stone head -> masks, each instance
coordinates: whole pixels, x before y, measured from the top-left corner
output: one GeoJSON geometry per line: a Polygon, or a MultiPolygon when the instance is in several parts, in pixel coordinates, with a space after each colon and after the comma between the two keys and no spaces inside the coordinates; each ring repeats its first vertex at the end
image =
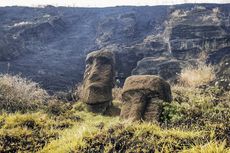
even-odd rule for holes
{"type": "Polygon", "coordinates": [[[172,99],[170,85],[162,79],[159,77],[152,75],[135,75],[127,78],[124,85],[122,95],[123,104],[121,112],[121,117],[124,118],[129,118],[135,120],[147,120],[149,121],[154,120],[158,121],[159,115],[161,111],[160,105],[165,101],[166,102],[171,102],[172,99]]]}
{"type": "Polygon", "coordinates": [[[112,100],[112,89],[114,85],[114,56],[112,52],[104,50],[105,51],[95,51],[88,54],[86,58],[86,66],[84,75],[83,90],[83,100],[85,103],[93,105],[94,104],[101,104],[109,102],[113,101],[112,100]]]}

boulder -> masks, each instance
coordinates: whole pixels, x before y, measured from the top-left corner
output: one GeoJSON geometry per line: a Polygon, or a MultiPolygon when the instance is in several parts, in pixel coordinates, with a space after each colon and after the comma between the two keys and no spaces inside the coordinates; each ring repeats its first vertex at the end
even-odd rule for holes
{"type": "Polygon", "coordinates": [[[181,72],[182,67],[183,63],[181,61],[163,57],[158,58],[152,57],[146,57],[139,61],[138,60],[137,66],[132,72],[133,75],[157,75],[168,81],[176,82],[178,74],[181,72]]]}
{"type": "Polygon", "coordinates": [[[104,113],[108,107],[109,106],[111,105],[112,101],[112,89],[114,85],[114,56],[112,52],[105,50],[101,50],[99,51],[94,51],[87,55],[86,62],[86,67],[84,75],[83,88],[83,102],[86,103],[90,111],[98,113],[104,113]]]}
{"type": "Polygon", "coordinates": [[[162,109],[162,104],[165,100],[165,102],[170,102],[172,101],[171,90],[170,85],[160,77],[152,75],[135,75],[127,78],[124,85],[122,94],[122,98],[123,104],[120,116],[121,118],[126,119],[137,120],[137,121],[141,120],[150,121],[159,121],[160,116],[162,109]]]}
{"type": "Polygon", "coordinates": [[[195,59],[193,59],[185,61],[175,59],[171,59],[171,57],[158,57],[160,58],[152,57],[147,57],[138,61],[136,68],[132,70],[132,74],[135,75],[155,75],[159,76],[165,80],[171,83],[177,83],[177,82],[179,78],[179,74],[180,74],[182,69],[187,67],[190,66],[196,66],[199,64],[199,60],[195,59]]]}

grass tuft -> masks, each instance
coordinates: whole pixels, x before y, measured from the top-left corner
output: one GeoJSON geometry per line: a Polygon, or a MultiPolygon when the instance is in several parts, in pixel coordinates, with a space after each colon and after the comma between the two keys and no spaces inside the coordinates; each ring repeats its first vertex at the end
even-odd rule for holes
{"type": "Polygon", "coordinates": [[[182,70],[180,76],[180,83],[185,86],[188,87],[197,87],[206,84],[215,79],[215,75],[214,68],[212,65],[207,65],[203,63],[202,63],[196,67],[192,66],[189,66],[183,69],[182,70]]]}

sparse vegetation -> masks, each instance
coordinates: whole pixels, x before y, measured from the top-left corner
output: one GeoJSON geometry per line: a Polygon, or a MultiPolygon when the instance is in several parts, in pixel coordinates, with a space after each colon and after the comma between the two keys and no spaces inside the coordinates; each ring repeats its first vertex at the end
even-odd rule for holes
{"type": "Polygon", "coordinates": [[[177,152],[183,149],[191,146],[191,144],[201,142],[205,143],[208,136],[209,135],[201,132],[193,131],[185,131],[177,129],[163,129],[158,126],[153,124],[139,123],[129,123],[131,124],[125,123],[127,124],[120,124],[100,133],[93,137],[86,137],[85,139],[86,145],[85,145],[78,149],[82,152],[177,152]]]}
{"type": "Polygon", "coordinates": [[[81,100],[83,96],[82,93],[83,88],[82,90],[82,84],[80,83],[76,85],[74,91],[74,93],[75,99],[80,100],[81,100]]]}
{"type": "Polygon", "coordinates": [[[113,88],[112,92],[113,100],[121,101],[122,88],[118,87],[114,87],[116,88],[113,88]]]}
{"type": "Polygon", "coordinates": [[[41,88],[40,88],[38,84],[30,80],[28,80],[19,76],[18,75],[14,76],[7,74],[5,75],[0,75],[0,108],[5,110],[6,111],[14,112],[17,111],[23,111],[34,110],[42,106],[46,101],[49,96],[48,95],[46,91],[41,88]]]}
{"type": "Polygon", "coordinates": [[[189,66],[183,69],[180,75],[180,81],[182,85],[189,87],[198,87],[198,86],[206,84],[215,79],[215,75],[214,68],[212,65],[207,65],[203,63],[201,63],[197,66],[189,66]]]}
{"type": "Polygon", "coordinates": [[[228,147],[226,147],[226,142],[224,141],[222,142],[211,142],[204,145],[196,146],[188,150],[182,151],[182,153],[228,153],[230,152],[230,148],[228,147]]]}
{"type": "MultiPolygon", "coordinates": [[[[17,105],[12,103],[11,108],[3,107],[0,116],[0,152],[31,152],[50,153],[57,152],[61,153],[76,152],[76,153],[83,152],[93,153],[102,152],[160,152],[207,153],[211,152],[216,153],[226,153],[230,151],[230,139],[229,135],[230,129],[230,106],[229,102],[230,96],[229,92],[224,92],[217,87],[207,86],[203,87],[191,86],[192,87],[178,85],[172,86],[173,96],[173,103],[164,103],[164,110],[161,116],[161,121],[159,124],[143,122],[133,122],[126,120],[120,120],[117,114],[113,116],[104,116],[88,112],[82,102],[68,103],[52,98],[47,101],[47,104],[42,107],[36,107],[33,112],[25,110],[31,108],[26,106],[20,107],[18,105],[24,102],[29,102],[28,99],[34,100],[33,91],[42,91],[45,96],[38,96],[40,102],[35,104],[37,105],[44,102],[48,95],[47,93],[32,82],[23,80],[18,76],[9,76],[7,75],[0,78],[8,77],[16,79],[15,83],[25,89],[31,89],[21,91],[16,89],[21,89],[18,87],[13,90],[15,96],[17,92],[21,96],[16,96],[8,102],[18,102],[18,97],[21,101],[17,105]],[[11,109],[15,107],[18,109],[11,109]],[[16,110],[21,112],[15,112],[16,110]]],[[[121,107],[121,103],[117,97],[113,106],[115,108],[121,107]]],[[[7,83],[8,90],[12,88],[12,83],[7,83]]],[[[116,89],[118,94],[119,96],[122,89],[116,89]]]]}

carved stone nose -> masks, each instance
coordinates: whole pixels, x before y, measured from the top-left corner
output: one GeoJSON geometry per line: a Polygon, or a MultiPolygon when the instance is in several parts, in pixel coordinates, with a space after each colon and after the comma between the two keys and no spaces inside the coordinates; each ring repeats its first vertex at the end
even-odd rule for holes
{"type": "Polygon", "coordinates": [[[97,73],[92,73],[89,78],[89,80],[93,81],[97,81],[101,80],[100,77],[101,76],[97,73]]]}

